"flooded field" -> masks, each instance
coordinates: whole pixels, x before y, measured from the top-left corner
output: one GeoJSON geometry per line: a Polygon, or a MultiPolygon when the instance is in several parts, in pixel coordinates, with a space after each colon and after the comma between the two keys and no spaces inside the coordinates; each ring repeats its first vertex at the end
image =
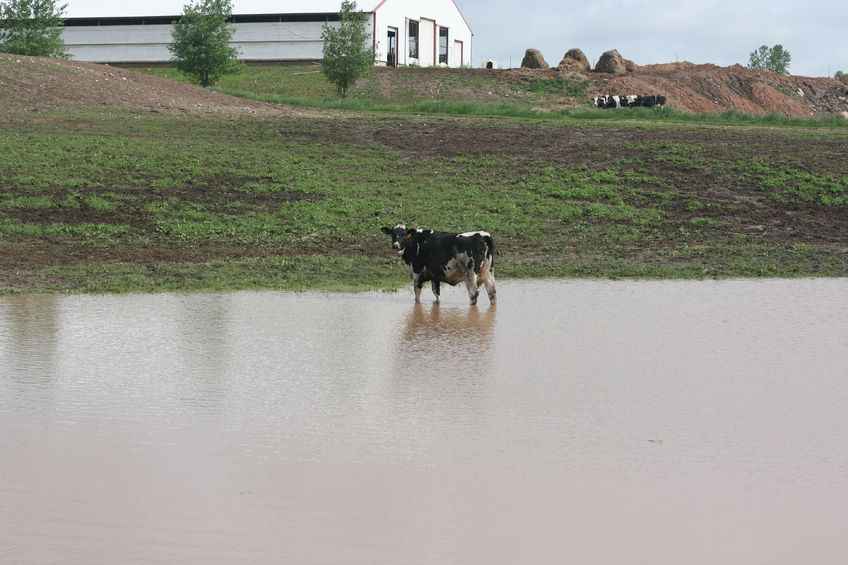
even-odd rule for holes
{"type": "Polygon", "coordinates": [[[848,548],[848,280],[656,282],[503,282],[497,308],[467,306],[461,289],[444,293],[442,306],[413,306],[411,293],[347,295],[244,293],[211,295],[43,296],[0,298],[0,563],[19,564],[433,564],[599,563],[783,565],[845,563],[848,548]]]}

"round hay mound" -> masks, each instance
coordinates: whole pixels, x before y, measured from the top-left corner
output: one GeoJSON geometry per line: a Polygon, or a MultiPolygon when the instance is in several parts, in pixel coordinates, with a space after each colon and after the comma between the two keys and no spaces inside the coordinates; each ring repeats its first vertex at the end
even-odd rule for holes
{"type": "Polygon", "coordinates": [[[575,48],[567,51],[558,67],[562,71],[583,72],[587,73],[591,71],[591,66],[589,61],[585,54],[579,49],[575,48]]]}
{"type": "Polygon", "coordinates": [[[534,69],[548,69],[550,68],[548,64],[545,60],[541,52],[537,49],[528,49],[526,52],[521,64],[521,68],[534,69]]]}

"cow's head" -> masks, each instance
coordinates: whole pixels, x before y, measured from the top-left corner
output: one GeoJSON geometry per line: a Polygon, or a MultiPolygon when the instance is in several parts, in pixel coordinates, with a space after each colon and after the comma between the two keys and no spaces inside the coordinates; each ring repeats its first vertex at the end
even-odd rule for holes
{"type": "Polygon", "coordinates": [[[402,250],[405,244],[405,240],[407,239],[408,232],[413,230],[408,230],[404,224],[399,224],[392,228],[384,227],[381,230],[383,233],[390,236],[392,240],[392,248],[398,250],[402,250]]]}

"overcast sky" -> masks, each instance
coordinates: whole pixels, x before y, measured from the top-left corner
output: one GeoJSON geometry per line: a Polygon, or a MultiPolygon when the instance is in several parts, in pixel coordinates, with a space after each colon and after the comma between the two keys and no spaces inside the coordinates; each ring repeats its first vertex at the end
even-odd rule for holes
{"type": "Polygon", "coordinates": [[[511,57],[513,66],[519,65],[525,49],[535,47],[542,51],[549,64],[556,66],[568,48],[580,47],[594,64],[604,51],[616,48],[626,57],[642,64],[687,60],[696,63],[715,63],[723,66],[737,63],[746,64],[751,51],[763,44],[782,44],[793,56],[791,72],[798,75],[819,76],[831,75],[841,69],[848,72],[848,0],[819,0],[815,2],[780,0],[690,1],[639,0],[568,2],[561,0],[456,0],[474,27],[474,65],[491,58],[506,67],[511,57]]]}

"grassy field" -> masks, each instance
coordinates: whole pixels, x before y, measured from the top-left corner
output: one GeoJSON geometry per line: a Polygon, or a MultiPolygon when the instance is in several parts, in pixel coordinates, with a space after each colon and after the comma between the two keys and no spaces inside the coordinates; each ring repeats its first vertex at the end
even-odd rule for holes
{"type": "Polygon", "coordinates": [[[28,121],[0,121],[0,292],[106,292],[257,288],[351,290],[396,288],[404,283],[404,272],[378,228],[400,221],[447,230],[488,229],[499,241],[498,273],[502,277],[633,277],[846,276],[848,270],[848,163],[844,157],[848,136],[840,129],[687,126],[575,120],[567,124],[511,119],[463,119],[380,114],[338,114],[260,119],[117,112],[59,112],[28,121]]]}

